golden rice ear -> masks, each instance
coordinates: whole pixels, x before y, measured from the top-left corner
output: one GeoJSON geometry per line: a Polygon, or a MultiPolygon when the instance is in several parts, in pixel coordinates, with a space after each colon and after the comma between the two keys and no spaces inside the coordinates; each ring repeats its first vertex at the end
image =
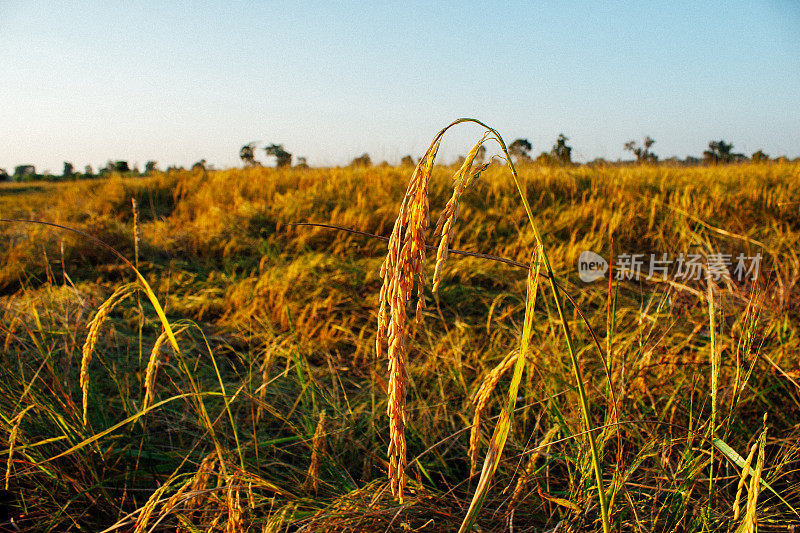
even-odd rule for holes
{"type": "Polygon", "coordinates": [[[89,324],[89,331],[85,342],[83,346],[79,380],[82,393],[82,422],[85,426],[87,422],[88,397],[89,377],[89,367],[95,347],[99,338],[99,333],[100,329],[115,306],[133,293],[137,288],[137,284],[127,284],[117,288],[112,295],[99,307],[95,316],[89,324]]]}
{"type": "Polygon", "coordinates": [[[515,489],[508,507],[513,510],[522,498],[524,492],[531,479],[535,477],[535,469],[537,460],[542,454],[547,452],[553,439],[559,431],[559,427],[552,427],[544,436],[530,456],[528,463],[524,471],[520,476],[515,487],[515,489]]]}
{"type": "Polygon", "coordinates": [[[390,430],[390,443],[388,448],[390,485],[393,493],[402,502],[405,479],[406,454],[405,421],[406,388],[407,384],[406,367],[407,322],[406,307],[416,287],[417,299],[415,321],[420,324],[425,306],[423,275],[427,250],[425,236],[429,223],[428,183],[443,135],[450,128],[462,122],[474,122],[484,127],[486,132],[480,142],[474,146],[456,175],[454,193],[436,227],[442,231],[433,288],[438,288],[442,267],[446,259],[459,199],[467,183],[474,181],[474,174],[469,172],[483,143],[492,135],[504,146],[494,130],[473,119],[459,119],[442,129],[434,138],[427,151],[415,168],[407,188],[387,246],[387,254],[379,272],[383,282],[380,290],[376,345],[376,352],[381,358],[384,344],[388,346],[389,379],[387,412],[390,430]]]}
{"type": "Polygon", "coordinates": [[[502,377],[506,372],[514,366],[519,354],[519,350],[514,350],[505,357],[484,379],[473,401],[476,407],[473,417],[473,423],[470,430],[469,451],[468,453],[470,461],[470,478],[477,472],[481,424],[482,416],[486,409],[492,393],[502,377]]]}
{"type": "Polygon", "coordinates": [[[758,441],[751,446],[750,452],[742,469],[741,477],[738,485],[733,507],[734,513],[734,521],[738,519],[740,512],[740,500],[750,469],[751,464],[758,446],[758,441]]]}
{"type": "Polygon", "coordinates": [[[378,315],[378,332],[376,340],[376,353],[381,357],[384,343],[388,345],[389,372],[388,401],[387,411],[390,426],[389,463],[389,476],[393,494],[401,499],[405,484],[406,448],[405,432],[406,360],[407,323],[406,306],[415,287],[418,299],[415,319],[420,322],[425,305],[423,292],[426,249],[425,236],[429,223],[428,182],[441,139],[441,132],[414,170],[389,239],[387,255],[381,267],[381,275],[383,282],[380,293],[380,305],[378,315]]]}
{"type": "Polygon", "coordinates": [[[155,372],[158,365],[160,364],[159,357],[162,347],[167,339],[166,332],[162,332],[157,339],[154,345],[149,358],[145,373],[145,396],[142,408],[145,411],[152,402],[154,397],[155,372]]]}
{"type": "MultiPolygon", "coordinates": [[[[486,133],[483,138],[473,146],[463,163],[453,176],[453,193],[439,217],[435,228],[434,235],[440,235],[441,237],[437,251],[437,257],[432,285],[433,292],[437,292],[441,277],[442,270],[449,254],[449,249],[453,236],[453,228],[457,218],[460,198],[467,187],[474,182],[474,173],[471,172],[472,166],[481,148],[486,141],[486,133]]],[[[486,165],[480,168],[486,169],[486,165]]]]}
{"type": "Polygon", "coordinates": [[[748,492],[746,512],[742,523],[738,531],[744,531],[748,533],[756,533],[758,529],[757,505],[761,487],[761,481],[765,460],[765,450],[767,429],[766,425],[767,415],[765,412],[763,422],[764,428],[758,442],[758,455],[755,468],[751,476],[748,492]]]}
{"type": "Polygon", "coordinates": [[[321,455],[325,453],[326,442],[325,437],[325,427],[326,415],[325,411],[321,411],[315,431],[312,444],[312,454],[305,484],[305,488],[316,493],[319,487],[319,481],[321,462],[321,455]]]}
{"type": "MultiPolygon", "coordinates": [[[[161,365],[161,360],[160,356],[163,348],[168,339],[168,333],[165,329],[159,336],[155,342],[149,358],[145,373],[145,397],[143,402],[142,411],[146,410],[154,400],[155,392],[155,380],[157,368],[161,365]]],[[[174,332],[176,336],[186,331],[187,327],[185,326],[174,332]]]]}
{"type": "Polygon", "coordinates": [[[6,466],[5,481],[5,491],[9,490],[9,487],[11,472],[13,461],[14,448],[22,419],[27,412],[32,409],[35,405],[30,405],[22,411],[9,421],[12,425],[8,440],[8,454],[6,466]]]}

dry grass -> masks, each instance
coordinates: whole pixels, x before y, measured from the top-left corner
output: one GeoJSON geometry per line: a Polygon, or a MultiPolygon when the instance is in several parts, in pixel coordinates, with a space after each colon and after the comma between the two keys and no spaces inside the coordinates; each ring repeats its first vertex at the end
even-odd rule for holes
{"type": "MultiPolygon", "coordinates": [[[[527,272],[512,265],[451,254],[447,246],[528,262],[538,242],[506,171],[496,165],[476,170],[423,165],[409,187],[407,168],[281,170],[259,169],[161,174],[152,178],[0,187],[0,217],[48,220],[87,231],[134,259],[180,337],[166,359],[164,327],[150,298],[123,298],[119,292],[135,276],[112,253],[77,235],[20,223],[0,225],[0,332],[4,346],[0,368],[0,409],[11,520],[22,530],[149,530],[454,531],[462,522],[477,487],[471,473],[502,414],[525,321],[527,272]],[[289,226],[298,220],[333,224],[392,237],[388,258],[384,242],[330,229],[289,226]],[[426,263],[425,248],[437,229],[437,264],[426,263]],[[380,331],[386,337],[380,357],[372,346],[380,331]],[[324,447],[316,438],[324,416],[324,447]],[[403,504],[391,496],[405,487],[403,504]]],[[[530,317],[531,352],[513,406],[513,422],[475,521],[485,531],[594,530],[602,527],[592,456],[562,326],[569,325],[584,381],[614,531],[786,530],[800,519],[765,483],[796,509],[800,506],[800,373],[800,300],[796,294],[800,274],[800,167],[793,163],[708,167],[520,167],[519,176],[559,283],[576,300],[589,325],[568,304],[560,317],[550,294],[539,298],[530,317]],[[755,283],[688,283],[580,282],[574,267],[584,249],[609,256],[613,236],[614,253],[763,253],[761,277],[755,283]],[[749,459],[738,464],[711,447],[712,434],[749,459]]]]}

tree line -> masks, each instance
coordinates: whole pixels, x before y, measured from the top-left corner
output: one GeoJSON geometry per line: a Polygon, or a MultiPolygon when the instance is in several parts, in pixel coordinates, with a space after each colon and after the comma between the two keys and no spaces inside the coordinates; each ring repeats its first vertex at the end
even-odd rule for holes
{"type": "MultiPolygon", "coordinates": [[[[156,161],[147,161],[142,170],[136,165],[131,167],[128,161],[123,160],[109,161],[95,171],[91,165],[85,165],[81,172],[72,163],[65,160],[61,174],[55,174],[48,171],[38,173],[34,165],[28,164],[14,166],[13,172],[9,172],[5,169],[0,168],[0,181],[14,181],[23,182],[40,180],[49,181],[66,181],[97,178],[107,176],[113,173],[129,176],[145,176],[161,171],[156,161]]],[[[191,166],[193,170],[206,170],[206,160],[202,159],[191,166]]],[[[175,170],[184,170],[183,166],[170,166],[165,169],[166,173],[175,170]]]]}
{"type": "MultiPolygon", "coordinates": [[[[671,158],[662,160],[651,150],[656,141],[648,135],[642,141],[630,140],[623,147],[636,158],[632,161],[609,162],[599,157],[588,164],[628,164],[632,162],[644,164],[663,162],[690,165],[709,165],[748,162],[766,162],[773,159],[760,149],[749,156],[733,151],[734,145],[723,140],[710,141],[701,158],[689,156],[685,159],[671,158]]],[[[79,172],[71,162],[64,162],[61,174],[37,173],[34,165],[28,164],[17,165],[11,173],[0,167],[0,181],[69,180],[88,179],[106,176],[114,173],[131,176],[145,176],[161,170],[156,161],[147,161],[142,171],[135,164],[132,168],[126,160],[109,161],[96,171],[88,164],[79,172]]],[[[568,144],[569,138],[562,133],[557,138],[549,151],[543,151],[536,157],[532,156],[533,146],[527,139],[517,138],[508,147],[509,153],[517,164],[571,165],[573,148],[568,144]]],[[[258,150],[263,151],[276,168],[309,168],[306,157],[298,157],[293,167],[293,154],[287,151],[283,144],[270,144],[258,149],[258,143],[250,142],[240,147],[239,156],[245,167],[250,168],[264,166],[256,157],[258,150]]],[[[364,153],[352,159],[350,167],[371,167],[373,163],[368,153],[364,153]]],[[[190,166],[193,171],[203,171],[211,169],[204,158],[190,166]]],[[[415,160],[410,154],[400,160],[400,166],[415,166],[415,160]]],[[[486,149],[482,145],[475,162],[482,165],[486,156],[486,149]]],[[[180,166],[169,166],[164,171],[185,170],[180,166]]],[[[461,155],[453,164],[460,165],[465,159],[461,155]]],[[[379,166],[390,166],[384,160],[379,166]]],[[[786,160],[785,155],[776,160],[786,160]]]]}

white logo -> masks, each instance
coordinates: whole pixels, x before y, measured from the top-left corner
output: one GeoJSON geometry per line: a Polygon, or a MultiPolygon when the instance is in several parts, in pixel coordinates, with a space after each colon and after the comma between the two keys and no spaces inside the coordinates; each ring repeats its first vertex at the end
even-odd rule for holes
{"type": "Polygon", "coordinates": [[[588,283],[603,278],[609,267],[608,262],[601,256],[591,251],[585,251],[580,254],[578,261],[578,271],[580,279],[584,282],[588,283]]]}

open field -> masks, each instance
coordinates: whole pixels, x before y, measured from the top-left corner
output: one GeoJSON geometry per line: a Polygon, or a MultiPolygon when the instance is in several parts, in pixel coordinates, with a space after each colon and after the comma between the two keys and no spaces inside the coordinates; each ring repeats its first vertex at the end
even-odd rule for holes
{"type": "MultiPolygon", "coordinates": [[[[479,257],[450,254],[437,294],[430,293],[436,250],[428,252],[426,308],[408,343],[406,420],[407,484],[403,502],[393,496],[388,475],[387,356],[376,356],[375,344],[385,242],[365,235],[292,223],[313,222],[389,236],[413,168],[370,168],[198,171],[68,183],[3,184],[0,188],[0,218],[40,220],[78,229],[107,243],[137,266],[164,310],[180,350],[176,350],[134,270],[109,250],[83,235],[50,226],[13,222],[0,224],[0,419],[5,485],[0,520],[25,530],[140,531],[456,531],[468,512],[491,436],[507,397],[526,312],[527,269],[479,257]]],[[[757,523],[761,531],[793,531],[800,518],[800,271],[800,163],[750,163],[726,166],[520,167],[519,176],[556,278],[586,318],[566,299],[561,319],[550,286],[543,277],[528,332],[532,337],[506,443],[476,523],[476,531],[600,531],[605,513],[614,531],[731,531],[757,523]],[[580,281],[576,267],[581,252],[613,253],[616,258],[626,253],[762,255],[758,279],[660,282],[642,279],[580,281]],[[583,409],[564,332],[567,325],[584,380],[588,412],[583,409]],[[608,512],[602,513],[590,441],[595,442],[608,512]]],[[[451,247],[530,264],[537,242],[508,170],[492,164],[462,196],[451,247]]],[[[429,183],[432,222],[450,198],[454,168],[435,166],[429,183]]]]}

